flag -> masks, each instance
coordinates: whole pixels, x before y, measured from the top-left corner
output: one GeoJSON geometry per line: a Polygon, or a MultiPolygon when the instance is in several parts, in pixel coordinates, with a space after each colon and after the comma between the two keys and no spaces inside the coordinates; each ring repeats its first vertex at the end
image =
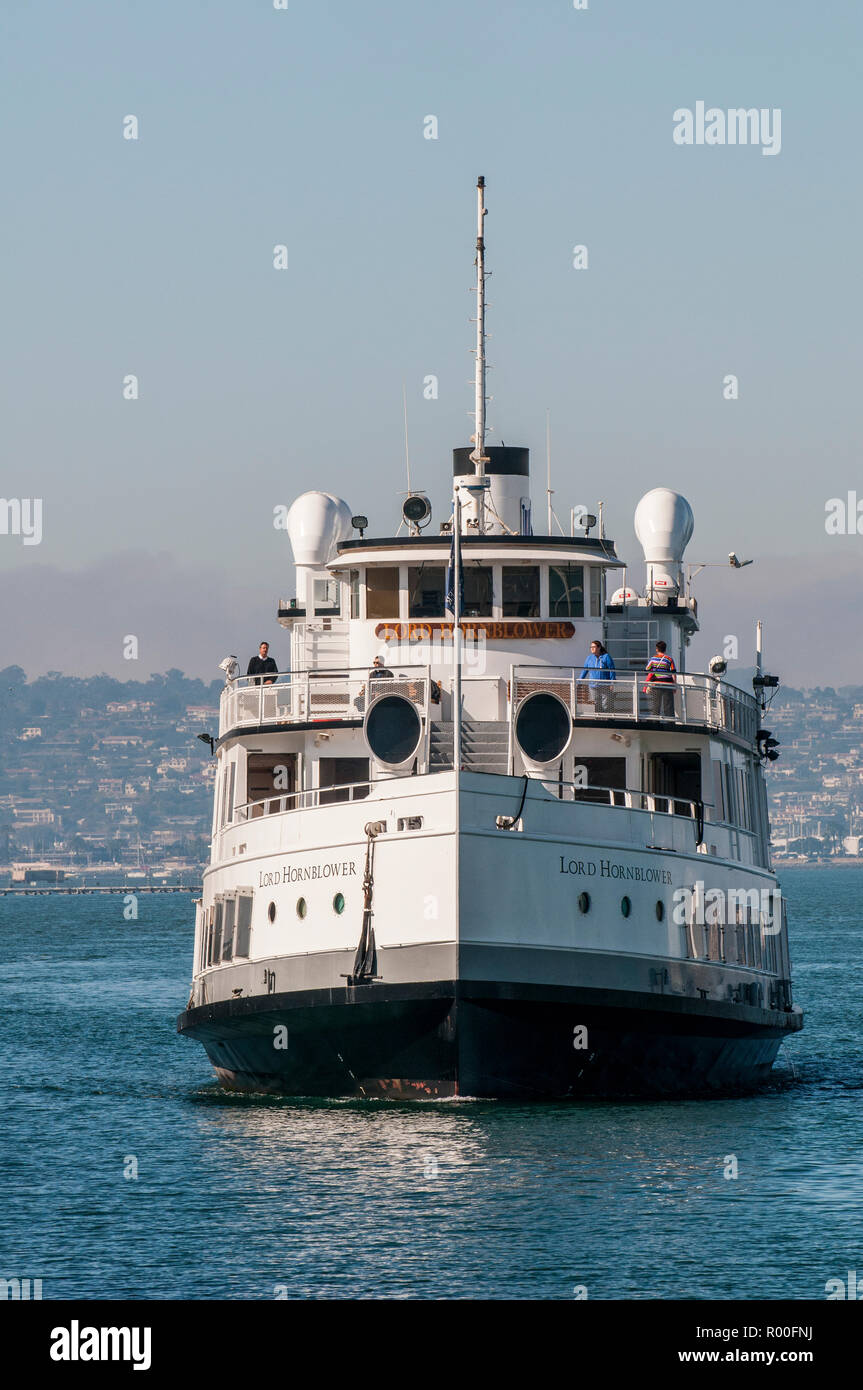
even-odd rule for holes
{"type": "MultiPolygon", "coordinates": [[[[455,613],[455,534],[454,532],[451,544],[450,557],[446,573],[446,594],[445,599],[446,611],[454,617],[455,613]]],[[[459,602],[460,614],[464,614],[464,575],[462,564],[460,573],[459,594],[459,602]]]]}

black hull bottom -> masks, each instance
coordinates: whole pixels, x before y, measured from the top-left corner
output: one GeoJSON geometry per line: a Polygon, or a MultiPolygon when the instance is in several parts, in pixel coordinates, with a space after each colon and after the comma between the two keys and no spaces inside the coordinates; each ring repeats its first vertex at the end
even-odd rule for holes
{"type": "Polygon", "coordinates": [[[523,1101],[591,1097],[668,1097],[755,1089],[767,1080],[783,1038],[800,1028],[800,1016],[668,997],[620,996],[604,991],[449,984],[399,989],[379,985],[303,996],[269,996],[189,1009],[178,1021],[179,1031],[201,1041],[222,1085],[229,1089],[297,1096],[410,1098],[481,1097],[523,1101]]]}

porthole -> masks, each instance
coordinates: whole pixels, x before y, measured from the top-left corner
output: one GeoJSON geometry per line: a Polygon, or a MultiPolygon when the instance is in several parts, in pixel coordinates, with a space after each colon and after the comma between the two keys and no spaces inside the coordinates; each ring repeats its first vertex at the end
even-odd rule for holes
{"type": "Polygon", "coordinates": [[[339,891],[333,898],[332,906],[335,913],[340,915],[344,911],[345,905],[345,900],[344,895],[339,891]]]}
{"type": "Polygon", "coordinates": [[[665,911],[663,900],[657,900],[655,909],[657,920],[661,922],[664,918],[665,911]]]}
{"type": "Polygon", "coordinates": [[[307,903],[305,897],[301,897],[297,900],[296,909],[297,916],[301,919],[305,919],[307,912],[307,903]]]}
{"type": "Polygon", "coordinates": [[[267,912],[268,920],[272,923],[276,920],[276,903],[271,901],[269,904],[267,912]]]}
{"type": "Polygon", "coordinates": [[[621,900],[620,906],[622,915],[625,917],[629,916],[631,912],[631,901],[628,896],[624,896],[621,900]]]}
{"type": "Polygon", "coordinates": [[[586,914],[590,908],[590,897],[588,893],[583,892],[578,895],[577,903],[579,911],[583,914],[586,914]]]}

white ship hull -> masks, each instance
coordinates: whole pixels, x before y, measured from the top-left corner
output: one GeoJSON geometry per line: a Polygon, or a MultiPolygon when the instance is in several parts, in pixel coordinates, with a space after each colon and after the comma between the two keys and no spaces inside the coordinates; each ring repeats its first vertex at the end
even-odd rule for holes
{"type": "MultiPolygon", "coordinates": [[[[207,874],[204,898],[252,889],[250,958],[201,969],[180,1029],[202,1041],[221,1081],[231,1087],[296,1094],[542,1098],[587,1095],[670,1094],[754,1086],[766,1078],[783,1038],[800,1026],[800,1015],[788,1007],[780,934],[757,933],[767,950],[758,969],[747,963],[755,934],[742,944],[736,925],[722,929],[675,921],[675,891],[703,880],[706,856],[695,848],[692,822],[665,816],[656,834],[678,842],[649,850],[624,842],[620,808],[558,801],[539,782],[531,785],[522,816],[530,831],[495,829],[495,818],[518,808],[523,779],[464,773],[447,772],[385,784],[361,801],[265,817],[230,831],[242,852],[207,874]],[[365,825],[372,817],[387,820],[375,848],[373,893],[376,979],[349,985],[362,926],[365,825]],[[398,830],[399,823],[420,817],[422,829],[398,830]],[[332,910],[336,893],[345,896],[344,912],[332,910]]],[[[772,893],[773,874],[710,857],[710,882],[717,887],[772,893]]],[[[633,811],[623,815],[640,833],[649,812],[633,811]]],[[[207,949],[199,916],[198,959],[207,949]]]]}

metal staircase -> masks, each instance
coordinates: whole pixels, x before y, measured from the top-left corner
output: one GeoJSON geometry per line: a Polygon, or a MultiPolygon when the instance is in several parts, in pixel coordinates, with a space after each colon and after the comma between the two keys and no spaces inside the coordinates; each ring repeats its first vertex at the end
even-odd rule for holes
{"type": "MultiPolygon", "coordinates": [[[[462,722],[462,766],[465,770],[502,775],[508,775],[509,728],[505,721],[478,721],[465,718],[462,722]]],[[[430,771],[449,769],[453,766],[454,727],[452,722],[432,723],[430,735],[430,771]]]]}

